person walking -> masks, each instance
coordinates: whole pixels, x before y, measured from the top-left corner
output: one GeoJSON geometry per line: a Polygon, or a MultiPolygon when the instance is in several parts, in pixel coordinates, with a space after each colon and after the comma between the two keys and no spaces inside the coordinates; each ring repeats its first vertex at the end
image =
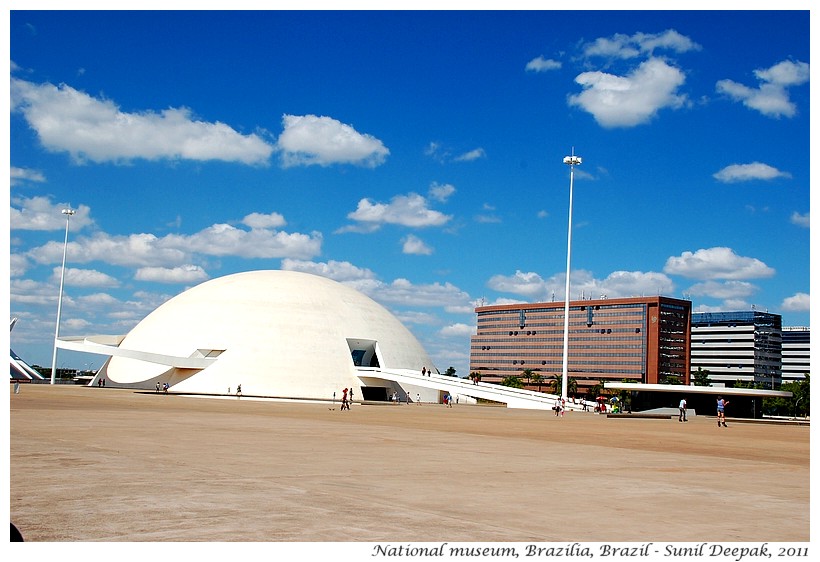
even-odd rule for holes
{"type": "Polygon", "coordinates": [[[349,409],[348,398],[348,388],[344,388],[343,390],[341,407],[340,410],[341,411],[348,409],[349,409]]]}
{"type": "Polygon", "coordinates": [[[242,393],[241,384],[239,384],[238,386],[237,384],[236,394],[238,398],[241,398],[242,393]]]}
{"type": "Polygon", "coordinates": [[[682,398],[679,404],[679,422],[685,422],[687,421],[686,412],[687,403],[685,399],[686,398],[682,398]]]}
{"type": "Polygon", "coordinates": [[[720,396],[718,396],[717,401],[717,424],[719,428],[722,423],[723,427],[728,427],[725,421],[725,408],[730,402],[725,400],[720,396]]]}

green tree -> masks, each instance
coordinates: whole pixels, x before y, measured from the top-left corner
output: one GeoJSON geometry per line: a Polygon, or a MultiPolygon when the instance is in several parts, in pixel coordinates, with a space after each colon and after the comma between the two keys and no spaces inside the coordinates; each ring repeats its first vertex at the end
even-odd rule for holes
{"type": "Polygon", "coordinates": [[[469,378],[472,380],[477,383],[481,380],[481,375],[479,372],[475,371],[470,373],[469,378]]]}
{"type": "Polygon", "coordinates": [[[710,374],[710,370],[704,370],[699,366],[697,370],[691,374],[693,382],[695,386],[712,386],[709,378],[710,374]]]}
{"type": "Polygon", "coordinates": [[[503,386],[514,388],[523,388],[524,385],[519,376],[511,375],[504,377],[500,384],[503,386]]]}
{"type": "MultiPolygon", "coordinates": [[[[550,383],[553,393],[560,396],[562,391],[563,379],[563,375],[556,374],[552,376],[550,383]]],[[[568,377],[567,382],[567,391],[568,395],[575,395],[578,391],[578,385],[577,380],[571,377],[568,377]]]]}
{"type": "Polygon", "coordinates": [[[544,378],[540,373],[535,372],[532,376],[532,382],[538,385],[538,392],[541,392],[541,389],[544,378]]]}
{"type": "Polygon", "coordinates": [[[533,377],[533,372],[532,370],[528,368],[529,369],[524,369],[521,373],[521,377],[525,380],[527,385],[529,385],[533,377]]]}
{"type": "Polygon", "coordinates": [[[451,366],[447,368],[447,369],[443,374],[446,376],[455,377],[456,375],[456,369],[451,366]]]}

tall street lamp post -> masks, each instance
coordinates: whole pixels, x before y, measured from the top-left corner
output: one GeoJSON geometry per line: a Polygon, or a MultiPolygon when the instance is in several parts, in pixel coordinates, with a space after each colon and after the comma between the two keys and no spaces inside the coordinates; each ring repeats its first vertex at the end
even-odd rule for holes
{"type": "Polygon", "coordinates": [[[572,210],[574,166],[582,164],[582,159],[574,154],[574,147],[571,156],[564,157],[563,162],[570,166],[569,208],[568,217],[567,257],[566,264],[565,299],[564,320],[562,380],[561,397],[565,400],[567,399],[568,377],[568,352],[569,330],[570,288],[571,239],[572,229],[572,210]]]}
{"type": "Polygon", "coordinates": [[[57,349],[57,342],[59,335],[61,312],[61,305],[62,301],[66,259],[70,217],[75,214],[75,211],[69,208],[66,208],[61,211],[66,217],[66,223],[64,247],[59,288],[57,314],[53,354],[50,384],[55,385],[56,373],[57,349]]]}

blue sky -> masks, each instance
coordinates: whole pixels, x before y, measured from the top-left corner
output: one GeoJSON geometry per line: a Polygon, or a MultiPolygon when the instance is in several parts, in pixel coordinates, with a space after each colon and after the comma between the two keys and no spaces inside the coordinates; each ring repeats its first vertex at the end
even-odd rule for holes
{"type": "MultiPolygon", "coordinates": [[[[20,318],[9,343],[27,362],[50,366],[67,205],[77,211],[71,219],[60,335],[124,334],[163,301],[206,280],[249,269],[291,269],[321,274],[357,288],[394,312],[423,344],[439,369],[467,376],[475,305],[564,300],[569,170],[561,161],[574,150],[583,160],[574,180],[571,298],[659,294],[693,300],[694,311],[765,310],[783,315],[784,325],[809,325],[809,104],[810,18],[808,11],[301,12],[96,12],[10,11],[10,315],[20,318]]],[[[100,367],[101,357],[61,351],[58,367],[100,367]]]]}

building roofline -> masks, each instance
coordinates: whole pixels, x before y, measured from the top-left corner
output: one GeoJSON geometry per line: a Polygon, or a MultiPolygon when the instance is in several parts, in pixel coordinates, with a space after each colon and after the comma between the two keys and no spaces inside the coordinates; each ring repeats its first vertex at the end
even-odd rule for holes
{"type": "Polygon", "coordinates": [[[672,392],[680,394],[707,394],[733,396],[776,397],[793,397],[793,392],[757,389],[704,386],[659,384],[639,383],[608,382],[604,384],[604,388],[611,389],[641,391],[664,392],[672,392]]]}

